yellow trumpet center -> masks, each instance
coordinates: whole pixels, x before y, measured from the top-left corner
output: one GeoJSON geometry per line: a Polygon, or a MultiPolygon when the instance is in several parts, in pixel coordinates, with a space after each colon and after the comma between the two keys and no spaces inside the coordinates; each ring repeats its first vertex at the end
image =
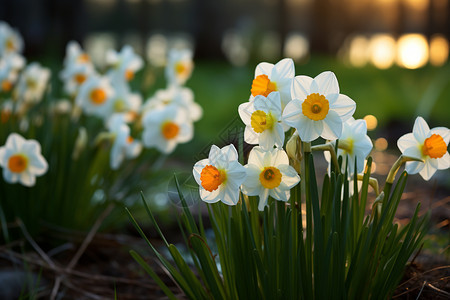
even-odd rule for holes
{"type": "Polygon", "coordinates": [[[259,75],[253,80],[252,85],[251,92],[253,96],[262,95],[266,98],[271,92],[279,90],[277,88],[277,87],[276,83],[269,80],[268,76],[263,74],[264,75],[259,75]]]}
{"type": "Polygon", "coordinates": [[[425,156],[429,156],[431,158],[439,158],[443,157],[447,150],[447,146],[445,142],[441,136],[437,134],[434,134],[425,140],[421,150],[422,150],[422,154],[425,156]]]}
{"type": "Polygon", "coordinates": [[[265,112],[260,110],[256,110],[256,111],[252,113],[251,120],[251,126],[256,133],[261,133],[268,129],[272,129],[275,122],[275,120],[271,113],[266,114],[265,112]]]}
{"type": "Polygon", "coordinates": [[[125,77],[127,81],[131,81],[134,77],[134,72],[131,70],[126,70],[125,73],[125,77]]]}
{"type": "Polygon", "coordinates": [[[28,159],[25,155],[21,154],[15,154],[10,157],[8,161],[8,167],[12,173],[20,173],[27,169],[28,163],[28,159]]]}
{"type": "Polygon", "coordinates": [[[12,89],[12,85],[13,86],[11,82],[7,80],[3,80],[1,84],[1,89],[6,92],[8,92],[12,89]]]}
{"type": "Polygon", "coordinates": [[[302,111],[305,116],[312,120],[316,121],[323,120],[327,116],[329,109],[329,102],[324,96],[317,93],[309,94],[302,104],[302,111]]]}
{"type": "Polygon", "coordinates": [[[81,85],[86,79],[86,75],[81,73],[79,73],[75,75],[74,78],[74,79],[78,85],[81,85]]]}
{"type": "Polygon", "coordinates": [[[265,167],[261,173],[260,174],[259,178],[261,183],[263,187],[270,189],[271,189],[275,188],[279,186],[281,182],[282,175],[278,168],[274,167],[265,167]]]}
{"type": "Polygon", "coordinates": [[[99,105],[103,104],[106,100],[106,94],[104,90],[100,88],[96,88],[91,91],[90,96],[92,101],[95,105],[99,105]]]}
{"type": "Polygon", "coordinates": [[[86,63],[90,61],[89,55],[85,54],[87,53],[83,53],[79,55],[78,58],[78,62],[82,63],[86,63]]]}
{"type": "Polygon", "coordinates": [[[178,134],[180,129],[178,125],[173,122],[169,121],[163,124],[161,130],[162,130],[162,134],[165,139],[171,139],[175,138],[178,134]]]}
{"type": "Polygon", "coordinates": [[[219,170],[215,167],[211,165],[206,165],[202,170],[200,177],[202,187],[206,190],[210,192],[211,192],[217,189],[221,184],[225,182],[227,178],[227,173],[223,170],[219,170]]]}

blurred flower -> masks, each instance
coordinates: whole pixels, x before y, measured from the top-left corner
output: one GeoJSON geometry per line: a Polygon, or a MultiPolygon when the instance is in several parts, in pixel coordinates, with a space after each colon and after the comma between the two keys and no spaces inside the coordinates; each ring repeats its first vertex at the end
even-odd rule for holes
{"type": "Polygon", "coordinates": [[[7,99],[9,100],[3,101],[0,105],[0,122],[3,124],[5,124],[9,119],[13,111],[13,102],[11,99],[7,99]]]}
{"type": "Polygon", "coordinates": [[[133,79],[136,72],[140,70],[143,66],[143,61],[141,57],[135,53],[132,47],[127,45],[122,48],[120,52],[115,52],[117,51],[111,49],[106,52],[106,63],[113,68],[109,72],[110,76],[120,78],[129,81],[133,79]]]}
{"type": "Polygon", "coordinates": [[[193,52],[189,49],[181,49],[183,50],[173,48],[169,51],[168,55],[168,59],[165,71],[167,82],[168,80],[169,85],[183,85],[190,77],[194,66],[193,61],[193,52]]]}
{"type": "Polygon", "coordinates": [[[316,139],[320,136],[325,139],[331,140],[335,140],[340,137],[342,133],[343,123],[352,116],[356,108],[355,102],[347,96],[339,93],[339,88],[337,80],[333,72],[326,71],[313,78],[306,76],[296,76],[292,88],[292,95],[293,99],[285,108],[283,114],[283,121],[287,124],[297,129],[302,140],[306,142],[310,142],[316,139]]]}
{"type": "Polygon", "coordinates": [[[77,94],[82,84],[91,76],[96,75],[94,68],[91,64],[84,64],[74,63],[66,66],[60,74],[60,78],[64,83],[64,90],[69,96],[75,97],[77,94]]]}
{"type": "Polygon", "coordinates": [[[10,53],[0,58],[0,92],[10,92],[17,80],[19,74],[19,70],[22,69],[25,63],[25,59],[19,54],[15,53],[10,53]]]}
{"type": "MultiPolygon", "coordinates": [[[[345,167],[348,160],[349,174],[350,175],[354,174],[355,160],[357,161],[357,173],[360,173],[364,170],[365,160],[373,148],[372,140],[367,135],[367,126],[365,121],[361,119],[356,120],[352,117],[343,124],[343,129],[341,137],[339,138],[337,155],[343,157],[342,168],[342,172],[345,173],[345,167]]],[[[329,152],[324,152],[325,157],[329,163],[330,161],[330,157],[329,152]]],[[[334,140],[332,144],[336,144],[334,140]]]]}
{"type": "Polygon", "coordinates": [[[280,92],[273,92],[266,97],[262,95],[257,95],[252,101],[241,104],[238,110],[241,118],[245,125],[244,138],[245,142],[252,144],[258,144],[263,148],[270,151],[274,145],[278,147],[283,147],[285,135],[283,127],[281,123],[281,109],[280,92]]]}
{"type": "Polygon", "coordinates": [[[188,112],[189,117],[193,122],[197,121],[202,117],[203,113],[202,107],[198,103],[194,102],[194,96],[192,90],[186,87],[182,87],[174,85],[170,85],[167,89],[161,89],[156,91],[155,95],[146,101],[142,109],[143,112],[150,110],[164,107],[168,105],[173,104],[178,106],[184,109],[188,112]]]}
{"type": "Polygon", "coordinates": [[[245,166],[247,170],[247,178],[242,186],[242,192],[249,196],[259,196],[259,201],[258,210],[263,211],[269,196],[277,200],[284,201],[288,201],[290,197],[290,189],[296,185],[301,179],[293,167],[289,165],[289,160],[285,151],[281,149],[273,149],[268,152],[257,146],[252,149],[249,155],[248,164],[245,166]]]}
{"type": "Polygon", "coordinates": [[[89,56],[81,47],[76,41],[71,41],[67,44],[66,49],[66,56],[65,56],[63,64],[65,68],[69,67],[74,64],[92,64],[91,60],[89,56]]]}
{"type": "Polygon", "coordinates": [[[417,117],[413,128],[413,132],[404,135],[398,140],[397,144],[403,155],[420,159],[421,159],[425,162],[410,161],[406,163],[405,170],[410,174],[414,174],[418,173],[427,181],[433,176],[436,171],[446,169],[450,167],[450,157],[447,149],[450,138],[450,129],[443,127],[437,127],[430,130],[429,126],[422,117],[417,117]]]}
{"type": "Polygon", "coordinates": [[[11,183],[19,182],[24,185],[29,187],[35,185],[36,177],[44,174],[48,171],[48,166],[47,162],[41,153],[41,145],[35,140],[26,140],[21,136],[15,133],[11,133],[8,137],[5,146],[0,147],[0,165],[3,169],[3,176],[6,182],[11,183]]]}
{"type": "Polygon", "coordinates": [[[115,92],[111,100],[111,110],[110,115],[114,113],[130,113],[134,115],[140,111],[142,103],[142,96],[137,93],[131,93],[130,88],[128,84],[124,78],[118,77],[111,77],[111,83],[114,88],[115,92]]]}
{"type": "Polygon", "coordinates": [[[144,128],[142,140],[146,147],[155,147],[160,151],[166,154],[172,153],[178,143],[184,143],[190,141],[193,136],[193,126],[186,111],[174,105],[171,105],[166,107],[146,112],[143,117],[143,124],[144,128]]]}
{"type": "Polygon", "coordinates": [[[268,96],[271,92],[276,91],[280,92],[281,108],[282,110],[291,100],[291,88],[294,76],[295,76],[295,69],[293,60],[289,58],[285,58],[274,65],[266,62],[259,63],[255,70],[255,77],[252,84],[251,93],[252,97],[256,97],[258,95],[268,96]]]}
{"type": "Polygon", "coordinates": [[[6,55],[6,54],[14,52],[22,52],[23,46],[23,40],[19,33],[15,30],[10,27],[7,23],[0,21],[0,56],[6,55]]]}
{"type": "Polygon", "coordinates": [[[135,140],[130,134],[130,128],[125,122],[124,116],[119,114],[114,114],[110,119],[108,123],[108,127],[114,138],[113,144],[111,149],[110,158],[110,165],[112,170],[117,170],[122,162],[125,158],[130,159],[137,157],[141,153],[142,149],[142,145],[140,141],[135,140]]]}
{"type": "Polygon", "coordinates": [[[14,96],[19,103],[24,104],[30,104],[37,103],[41,101],[45,90],[49,81],[51,73],[49,69],[41,66],[38,62],[34,62],[29,64],[22,73],[16,86],[14,92],[14,96]]]}
{"type": "Polygon", "coordinates": [[[220,201],[228,205],[236,205],[239,200],[239,188],[246,178],[246,170],[238,161],[238,154],[234,146],[231,144],[222,148],[218,148],[215,144],[211,147],[208,158],[199,161],[194,165],[193,172],[194,177],[199,186],[199,191],[201,199],[208,203],[214,203],[220,201]]]}
{"type": "Polygon", "coordinates": [[[94,76],[90,76],[81,86],[78,94],[76,98],[76,104],[81,107],[86,114],[91,115],[95,115],[100,117],[105,118],[109,117],[111,113],[111,108],[112,104],[111,100],[114,95],[114,91],[108,78],[106,77],[94,76]]]}

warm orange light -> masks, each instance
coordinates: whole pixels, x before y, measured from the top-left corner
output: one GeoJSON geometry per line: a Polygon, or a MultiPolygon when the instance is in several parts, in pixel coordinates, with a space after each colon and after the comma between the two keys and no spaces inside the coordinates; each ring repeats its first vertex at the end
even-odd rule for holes
{"type": "Polygon", "coordinates": [[[439,35],[435,35],[431,38],[430,45],[430,63],[435,66],[441,66],[445,64],[447,62],[449,54],[449,42],[445,37],[445,36],[438,34],[439,35]]]}
{"type": "Polygon", "coordinates": [[[416,69],[422,67],[427,63],[429,55],[427,39],[423,35],[419,34],[407,34],[400,37],[398,41],[397,64],[403,67],[410,69],[416,69]]]}
{"type": "Polygon", "coordinates": [[[383,151],[387,149],[388,145],[388,141],[384,138],[379,138],[375,140],[375,149],[379,151],[383,151]]]}
{"type": "Polygon", "coordinates": [[[367,127],[367,130],[374,130],[377,126],[377,124],[378,122],[376,117],[372,115],[367,115],[363,118],[366,123],[367,127]]]}

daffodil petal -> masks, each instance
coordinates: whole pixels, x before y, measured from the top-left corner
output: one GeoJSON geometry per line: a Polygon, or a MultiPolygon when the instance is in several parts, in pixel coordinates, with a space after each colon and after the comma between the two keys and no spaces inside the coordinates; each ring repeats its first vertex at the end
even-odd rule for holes
{"type": "Polygon", "coordinates": [[[313,78],[312,78],[308,76],[300,75],[302,76],[296,76],[293,81],[291,92],[292,97],[304,101],[310,93],[310,88],[313,81],[313,78]]]}
{"type": "Polygon", "coordinates": [[[272,70],[271,79],[271,80],[278,81],[279,79],[288,78],[293,78],[295,75],[295,69],[293,60],[289,58],[285,58],[280,61],[276,64],[274,66],[272,70]]]}
{"type": "Polygon", "coordinates": [[[326,96],[329,94],[339,94],[339,87],[337,79],[334,73],[329,71],[325,71],[327,72],[323,72],[315,77],[314,80],[318,86],[318,90],[319,94],[326,96]]]}
{"type": "Polygon", "coordinates": [[[418,147],[419,144],[418,143],[413,133],[409,133],[402,136],[398,139],[397,144],[398,147],[402,153],[407,149],[413,147],[418,147]]]}
{"type": "Polygon", "coordinates": [[[428,137],[428,134],[430,131],[429,127],[425,120],[421,117],[417,117],[414,124],[413,128],[413,132],[414,136],[419,143],[422,144],[423,144],[424,140],[428,137]]]}
{"type": "Polygon", "coordinates": [[[434,167],[429,163],[425,163],[424,167],[419,173],[423,178],[423,179],[427,181],[433,176],[437,169],[434,167]]]}
{"type": "Polygon", "coordinates": [[[324,139],[330,140],[334,140],[340,137],[342,133],[342,130],[343,126],[341,118],[337,113],[333,111],[329,111],[326,117],[323,121],[322,123],[323,125],[323,129],[321,135],[324,139]]]}
{"type": "Polygon", "coordinates": [[[439,170],[442,170],[450,168],[450,156],[448,152],[446,152],[442,158],[437,159],[438,164],[437,167],[439,170]]]}
{"type": "Polygon", "coordinates": [[[258,210],[260,211],[264,211],[264,208],[267,204],[267,202],[269,194],[269,190],[264,188],[260,191],[259,198],[258,210]]]}
{"type": "Polygon", "coordinates": [[[339,115],[343,122],[344,122],[350,118],[354,113],[356,109],[356,104],[352,99],[345,95],[339,93],[339,97],[331,106],[331,102],[330,105],[330,110],[334,111],[339,115]]]}
{"type": "Polygon", "coordinates": [[[416,174],[418,173],[424,168],[425,164],[421,162],[415,161],[411,161],[413,162],[406,162],[405,167],[406,172],[409,174],[416,174]]]}
{"type": "Polygon", "coordinates": [[[255,78],[260,75],[264,75],[262,74],[268,75],[270,80],[270,76],[269,75],[272,73],[272,69],[274,68],[274,65],[266,62],[262,62],[257,65],[255,71],[255,78]]]}
{"type": "Polygon", "coordinates": [[[244,141],[249,144],[258,144],[259,140],[260,133],[257,133],[252,129],[251,125],[249,125],[245,127],[244,134],[244,141]]]}

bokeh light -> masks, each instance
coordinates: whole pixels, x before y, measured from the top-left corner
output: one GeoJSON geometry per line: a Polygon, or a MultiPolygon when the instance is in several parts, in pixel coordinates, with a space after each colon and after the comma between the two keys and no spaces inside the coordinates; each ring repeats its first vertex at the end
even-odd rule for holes
{"type": "Polygon", "coordinates": [[[357,35],[351,39],[349,49],[349,60],[351,64],[352,65],[356,67],[362,67],[366,65],[368,61],[369,58],[367,49],[369,48],[369,41],[366,36],[361,35],[357,35]]]}
{"type": "Polygon", "coordinates": [[[363,118],[367,125],[367,129],[369,130],[373,130],[377,127],[378,121],[376,117],[372,115],[367,115],[363,118]]]}
{"type": "Polygon", "coordinates": [[[383,139],[382,137],[375,140],[375,149],[379,151],[383,151],[387,149],[388,145],[388,141],[384,138],[383,139]]]}
{"type": "Polygon", "coordinates": [[[427,63],[429,55],[427,39],[421,34],[407,34],[401,36],[398,41],[397,64],[405,68],[412,69],[416,69],[422,67],[427,63]]]}
{"type": "Polygon", "coordinates": [[[440,34],[436,34],[438,35],[433,35],[430,41],[430,63],[435,66],[441,66],[445,64],[447,62],[449,54],[449,43],[445,36],[444,36],[440,34]]]}
{"type": "Polygon", "coordinates": [[[284,54],[285,57],[291,57],[293,60],[298,61],[304,60],[309,54],[309,42],[307,38],[303,35],[299,33],[292,33],[288,35],[288,36],[285,43],[284,54]]]}
{"type": "Polygon", "coordinates": [[[396,47],[396,43],[394,38],[390,35],[386,34],[375,34],[370,40],[369,45],[370,59],[373,64],[378,68],[382,69],[386,69],[392,66],[395,60],[396,47]]]}

